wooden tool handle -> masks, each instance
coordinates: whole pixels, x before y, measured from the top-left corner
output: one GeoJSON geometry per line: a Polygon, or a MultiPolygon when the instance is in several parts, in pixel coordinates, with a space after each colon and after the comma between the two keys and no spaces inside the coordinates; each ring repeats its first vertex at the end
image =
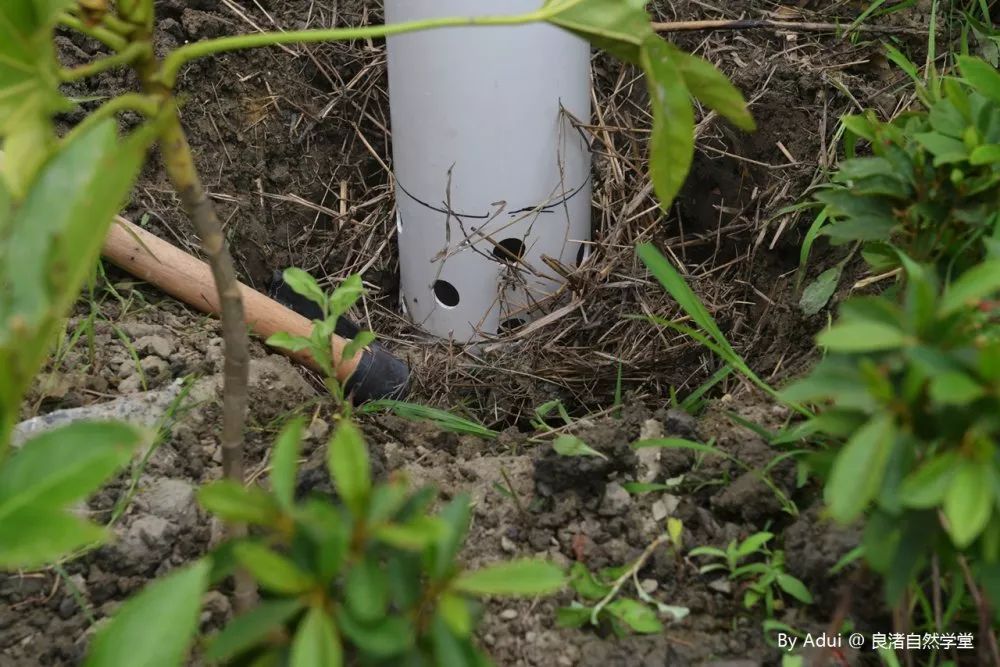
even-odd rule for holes
{"type": "MultiPolygon", "coordinates": [[[[107,236],[103,250],[104,257],[120,268],[203,312],[218,315],[220,311],[218,297],[210,268],[206,263],[119,216],[107,236]]],[[[239,283],[247,323],[255,334],[265,338],[279,332],[308,337],[313,324],[304,317],[255,290],[239,283]]],[[[356,369],[363,353],[359,352],[351,359],[342,360],[343,351],[348,341],[334,334],[331,338],[331,347],[338,381],[345,384],[356,369]]],[[[294,352],[280,351],[302,364],[320,370],[307,351],[294,352]]]]}

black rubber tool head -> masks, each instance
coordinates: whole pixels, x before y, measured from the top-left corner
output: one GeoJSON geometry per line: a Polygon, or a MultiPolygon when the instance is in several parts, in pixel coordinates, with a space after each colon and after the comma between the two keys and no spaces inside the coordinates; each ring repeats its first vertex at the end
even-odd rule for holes
{"type": "MultiPolygon", "coordinates": [[[[345,393],[351,396],[354,403],[358,404],[379,399],[403,399],[409,390],[409,368],[402,360],[394,356],[382,345],[376,341],[365,350],[357,368],[344,387],[345,393]]],[[[311,320],[323,319],[322,311],[318,305],[296,293],[285,283],[281,272],[276,272],[269,288],[269,296],[285,306],[311,320]]],[[[352,339],[360,332],[360,328],[353,322],[344,317],[339,317],[336,324],[335,334],[346,339],[352,339]]]]}

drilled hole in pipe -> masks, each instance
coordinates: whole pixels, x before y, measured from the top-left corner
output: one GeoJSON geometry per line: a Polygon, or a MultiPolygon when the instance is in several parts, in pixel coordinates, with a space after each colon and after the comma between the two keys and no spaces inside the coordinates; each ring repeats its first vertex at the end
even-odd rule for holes
{"type": "Polygon", "coordinates": [[[525,245],[520,239],[514,238],[507,238],[497,243],[493,249],[493,256],[499,261],[508,262],[512,263],[522,258],[526,250],[525,245]]]}
{"type": "Polygon", "coordinates": [[[501,322],[498,328],[498,335],[510,334],[518,330],[526,324],[525,320],[518,318],[510,318],[501,322]]]}
{"type": "Polygon", "coordinates": [[[442,306],[451,308],[457,306],[460,301],[460,296],[458,290],[450,282],[443,280],[437,280],[432,287],[436,298],[442,306]]]}
{"type": "Polygon", "coordinates": [[[578,250],[576,258],[576,263],[577,267],[582,266],[589,259],[590,255],[590,249],[588,245],[581,243],[578,250]]]}

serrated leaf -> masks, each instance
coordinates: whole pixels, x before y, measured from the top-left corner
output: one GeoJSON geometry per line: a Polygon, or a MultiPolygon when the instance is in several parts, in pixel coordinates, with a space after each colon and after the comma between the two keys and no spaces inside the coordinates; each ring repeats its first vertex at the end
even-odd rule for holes
{"type": "Polygon", "coordinates": [[[100,629],[93,640],[85,667],[177,667],[183,660],[197,627],[202,596],[207,586],[210,566],[207,561],[200,561],[194,565],[175,572],[146,586],[140,593],[123,604],[109,624],[100,629]]]}
{"type": "Polygon", "coordinates": [[[995,493],[992,482],[992,471],[990,466],[978,464],[972,461],[966,460],[957,466],[944,499],[943,511],[948,524],[948,531],[956,547],[964,550],[981,534],[989,521],[993,510],[995,493]]]}
{"type": "Polygon", "coordinates": [[[264,589],[285,595],[297,595],[308,591],[317,585],[314,578],[290,560],[263,545],[252,542],[244,542],[234,546],[234,554],[242,566],[251,574],[264,589]]]}
{"type": "Polygon", "coordinates": [[[811,316],[816,314],[825,307],[837,289],[842,271],[842,265],[838,265],[823,272],[811,283],[804,290],[799,304],[804,314],[811,316]]]}
{"type": "Polygon", "coordinates": [[[278,437],[272,453],[270,480],[273,492],[280,505],[287,510],[293,508],[299,454],[302,435],[305,426],[303,418],[295,418],[285,425],[278,437]]]}
{"type": "Polygon", "coordinates": [[[278,600],[266,600],[250,611],[235,618],[220,632],[211,639],[205,656],[210,661],[226,662],[261,644],[271,632],[281,627],[302,608],[302,602],[297,599],[280,599],[278,600]]]}
{"type": "Polygon", "coordinates": [[[849,523],[858,517],[880,490],[885,470],[896,434],[896,429],[890,414],[878,414],[855,433],[837,455],[828,481],[825,488],[825,499],[833,518],[842,523],[849,523]]]}
{"type": "Polygon", "coordinates": [[[607,456],[589,446],[579,437],[567,434],[564,434],[557,437],[553,444],[553,448],[560,456],[573,457],[589,456],[598,457],[607,460],[607,456]]]}
{"type": "Polygon", "coordinates": [[[561,569],[549,562],[532,559],[523,559],[489,566],[479,570],[461,573],[454,581],[452,585],[453,590],[476,595],[533,596],[555,592],[564,586],[566,579],[561,569]]]}
{"type": "Polygon", "coordinates": [[[339,493],[345,504],[358,516],[363,516],[371,486],[368,452],[361,433],[353,423],[347,420],[342,420],[328,445],[327,460],[329,470],[339,493]]]}
{"type": "Polygon", "coordinates": [[[669,45],[656,35],[645,40],[640,51],[640,62],[645,72],[653,111],[653,125],[650,143],[650,177],[661,206],[665,211],[669,208],[686,180],[693,160],[695,128],[693,108],[683,75],[672,58],[669,45]]]}
{"type": "Polygon", "coordinates": [[[339,635],[331,619],[321,608],[314,607],[309,609],[298,629],[292,643],[289,667],[340,667],[343,663],[343,650],[339,635]]]}

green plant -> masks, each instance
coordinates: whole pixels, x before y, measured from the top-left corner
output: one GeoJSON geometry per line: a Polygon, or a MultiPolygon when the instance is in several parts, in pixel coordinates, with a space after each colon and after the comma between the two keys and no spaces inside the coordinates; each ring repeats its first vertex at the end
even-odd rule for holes
{"type": "Polygon", "coordinates": [[[733,539],[724,550],[709,546],[696,547],[687,554],[691,557],[703,556],[716,560],[698,569],[703,574],[721,570],[728,572],[729,579],[746,584],[743,601],[744,608],[751,609],[763,600],[768,617],[773,617],[776,610],[783,605],[778,594],[782,592],[805,604],[811,604],[814,598],[800,580],[786,572],[784,568],[784,555],[782,551],[769,551],[765,545],[775,536],[769,532],[759,532],[748,537],[740,543],[733,539]],[[760,560],[744,564],[747,559],[757,556],[760,560]]]}
{"type": "Polygon", "coordinates": [[[206,657],[214,661],[288,659],[295,665],[339,665],[342,654],[353,655],[359,664],[484,664],[471,640],[478,608],[471,598],[486,595],[540,595],[559,589],[565,581],[562,572],[548,562],[526,560],[500,564],[475,571],[464,571],[455,561],[469,527],[471,504],[467,496],[459,495],[435,514],[429,509],[436,496],[432,488],[411,492],[400,476],[378,485],[371,480],[366,450],[360,432],[350,421],[342,420],[328,446],[327,463],[340,500],[335,504],[322,497],[296,498],[294,491],[303,421],[292,421],[280,435],[274,450],[270,493],[224,480],[201,489],[201,504],[226,521],[245,521],[259,528],[253,540],[239,541],[230,547],[234,560],[251,572],[268,597],[258,608],[236,619],[209,642],[206,657]],[[309,655],[326,655],[325,659],[305,659],[309,655]]]}
{"type": "Polygon", "coordinates": [[[595,575],[581,562],[575,562],[570,569],[570,586],[587,604],[576,601],[558,611],[557,622],[564,627],[582,627],[586,625],[598,626],[606,622],[617,636],[623,636],[628,631],[644,634],[655,634],[663,631],[662,616],[676,622],[685,618],[690,611],[685,608],[666,604],[655,599],[643,587],[637,575],[658,548],[668,544],[677,555],[683,546],[683,526],[679,519],[673,518],[667,520],[667,530],[644,550],[637,560],[625,566],[604,568],[595,575]],[[631,581],[637,599],[622,595],[623,588],[631,581]]]}

